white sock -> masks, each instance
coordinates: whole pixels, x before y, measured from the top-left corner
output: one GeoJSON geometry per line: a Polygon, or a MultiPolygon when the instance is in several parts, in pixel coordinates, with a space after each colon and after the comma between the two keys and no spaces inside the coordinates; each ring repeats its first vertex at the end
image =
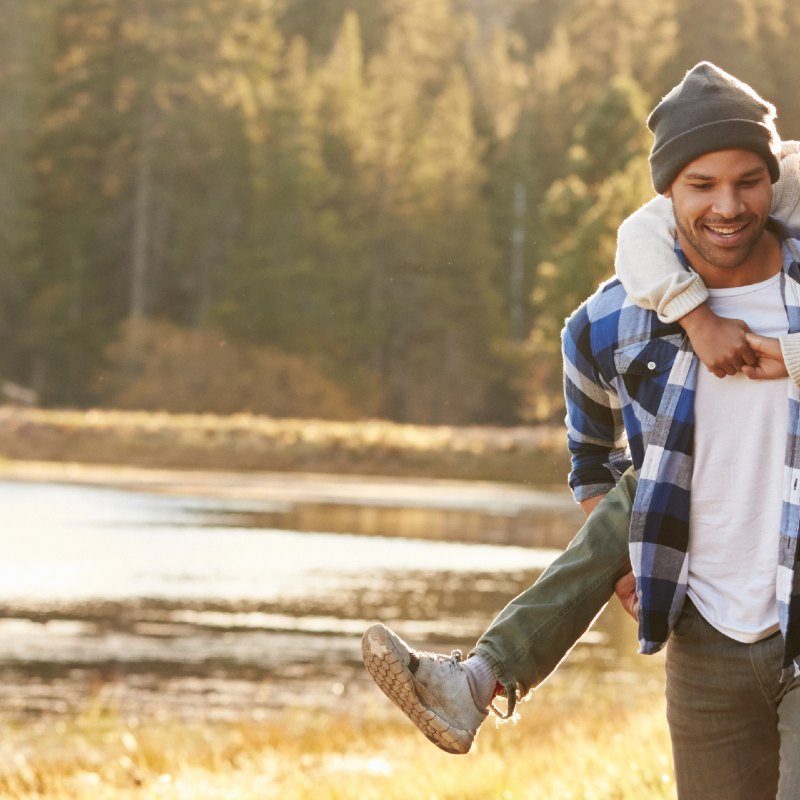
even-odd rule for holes
{"type": "Polygon", "coordinates": [[[473,688],[476,694],[475,701],[482,708],[487,708],[494,697],[495,690],[497,683],[497,679],[490,665],[485,659],[478,655],[472,655],[461,663],[469,672],[473,679],[473,688]]]}

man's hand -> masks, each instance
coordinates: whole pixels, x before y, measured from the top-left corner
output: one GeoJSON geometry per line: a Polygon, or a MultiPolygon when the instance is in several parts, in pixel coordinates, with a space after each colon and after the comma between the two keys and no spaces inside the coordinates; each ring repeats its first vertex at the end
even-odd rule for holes
{"type": "Polygon", "coordinates": [[[695,353],[708,370],[719,378],[736,374],[745,366],[755,367],[759,361],[746,336],[748,329],[745,321],[719,317],[711,311],[707,304],[703,303],[678,321],[688,334],[695,353]]]}
{"type": "Polygon", "coordinates": [[[741,369],[749,378],[755,380],[774,379],[787,377],[788,373],[784,360],[779,339],[766,337],[749,332],[745,334],[748,343],[758,357],[758,363],[754,366],[745,366],[741,369]]]}
{"type": "Polygon", "coordinates": [[[605,493],[601,493],[580,502],[581,507],[584,512],[587,518],[591,513],[599,504],[605,496],[605,493]]]}
{"type": "Polygon", "coordinates": [[[634,620],[638,620],[638,615],[639,599],[636,590],[636,585],[635,578],[632,571],[631,571],[618,580],[615,585],[615,592],[624,609],[634,620]]]}

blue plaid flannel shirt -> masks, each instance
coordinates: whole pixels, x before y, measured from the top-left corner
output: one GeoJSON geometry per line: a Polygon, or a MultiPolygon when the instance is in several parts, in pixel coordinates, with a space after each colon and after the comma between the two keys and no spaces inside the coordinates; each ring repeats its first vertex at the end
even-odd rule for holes
{"type": "MultiPolygon", "coordinates": [[[[655,313],[635,306],[617,278],[604,283],[568,320],[562,336],[569,450],[572,454],[571,487],[578,502],[608,490],[632,461],[639,478],[630,527],[630,554],[639,596],[639,652],[650,654],[662,650],[683,607],[687,589],[690,492],[693,457],[694,399],[698,362],[680,325],[661,323],[655,313]]],[[[785,640],[784,679],[800,674],[800,568],[797,564],[797,545],[800,520],[800,392],[793,381],[787,379],[789,411],[776,593],[780,626],[785,640]]],[[[800,331],[800,240],[783,232],[783,266],[781,287],[791,333],[800,331]]]]}

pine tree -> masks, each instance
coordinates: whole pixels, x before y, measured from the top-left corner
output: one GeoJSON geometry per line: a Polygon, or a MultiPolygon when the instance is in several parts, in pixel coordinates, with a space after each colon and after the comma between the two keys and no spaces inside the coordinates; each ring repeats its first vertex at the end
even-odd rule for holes
{"type": "Polygon", "coordinates": [[[41,306],[48,309],[48,339],[41,348],[47,352],[49,396],[62,402],[86,402],[89,378],[120,321],[158,314],[194,325],[201,323],[214,303],[219,274],[243,213],[235,198],[246,197],[248,174],[246,128],[236,100],[218,91],[228,84],[246,81],[253,54],[234,51],[248,25],[271,30],[264,4],[255,0],[237,3],[185,0],[164,4],[149,0],[64,0],[57,11],[52,86],[38,149],[40,204],[43,213],[44,269],[51,280],[41,288],[41,306]]]}
{"type": "Polygon", "coordinates": [[[532,333],[532,342],[540,360],[550,361],[551,391],[554,395],[559,392],[560,378],[557,370],[559,334],[564,318],[605,279],[612,276],[616,243],[616,230],[620,222],[653,194],[647,158],[649,139],[642,122],[646,114],[647,102],[640,88],[632,79],[617,77],[593,107],[587,110],[586,121],[577,129],[574,142],[569,152],[570,168],[568,176],[552,183],[544,200],[542,214],[546,240],[545,258],[539,264],[534,299],[536,311],[536,324],[532,333]]]}
{"type": "Polygon", "coordinates": [[[4,343],[0,356],[0,380],[10,380],[39,389],[40,357],[37,352],[42,321],[33,314],[31,303],[41,266],[38,231],[39,225],[35,186],[35,153],[32,146],[39,126],[46,88],[45,79],[49,27],[53,9],[9,0],[0,0],[0,15],[4,21],[0,34],[0,106],[4,110],[0,120],[0,265],[0,338],[4,343]]]}

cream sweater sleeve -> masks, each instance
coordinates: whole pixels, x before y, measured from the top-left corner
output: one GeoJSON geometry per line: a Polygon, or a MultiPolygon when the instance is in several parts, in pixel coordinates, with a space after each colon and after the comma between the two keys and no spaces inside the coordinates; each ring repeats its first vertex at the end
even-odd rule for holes
{"type": "MultiPolygon", "coordinates": [[[[800,143],[795,141],[782,142],[781,173],[779,181],[774,185],[771,214],[788,226],[791,230],[800,230],[800,143]]],[[[800,332],[780,337],[781,349],[788,372],[793,381],[800,387],[800,332]]]]}
{"type": "Polygon", "coordinates": [[[782,155],[779,180],[774,184],[771,209],[770,213],[792,230],[800,230],[800,142],[794,141],[782,142],[782,155]]]}
{"type": "Polygon", "coordinates": [[[800,386],[800,333],[790,333],[780,337],[779,339],[785,364],[790,377],[797,386],[800,386]]]}
{"type": "MultiPolygon", "coordinates": [[[[771,214],[786,225],[789,229],[800,230],[800,141],[783,141],[782,146],[781,174],[773,189],[771,214]]],[[[780,337],[781,349],[788,372],[794,383],[800,386],[800,332],[780,337]]]]}
{"type": "Polygon", "coordinates": [[[615,265],[616,272],[631,299],[638,305],[656,312],[661,320],[668,323],[676,321],[707,300],[708,292],[699,275],[684,268],[674,253],[675,223],[671,201],[660,195],[655,197],[627,218],[618,229],[615,265]]]}

